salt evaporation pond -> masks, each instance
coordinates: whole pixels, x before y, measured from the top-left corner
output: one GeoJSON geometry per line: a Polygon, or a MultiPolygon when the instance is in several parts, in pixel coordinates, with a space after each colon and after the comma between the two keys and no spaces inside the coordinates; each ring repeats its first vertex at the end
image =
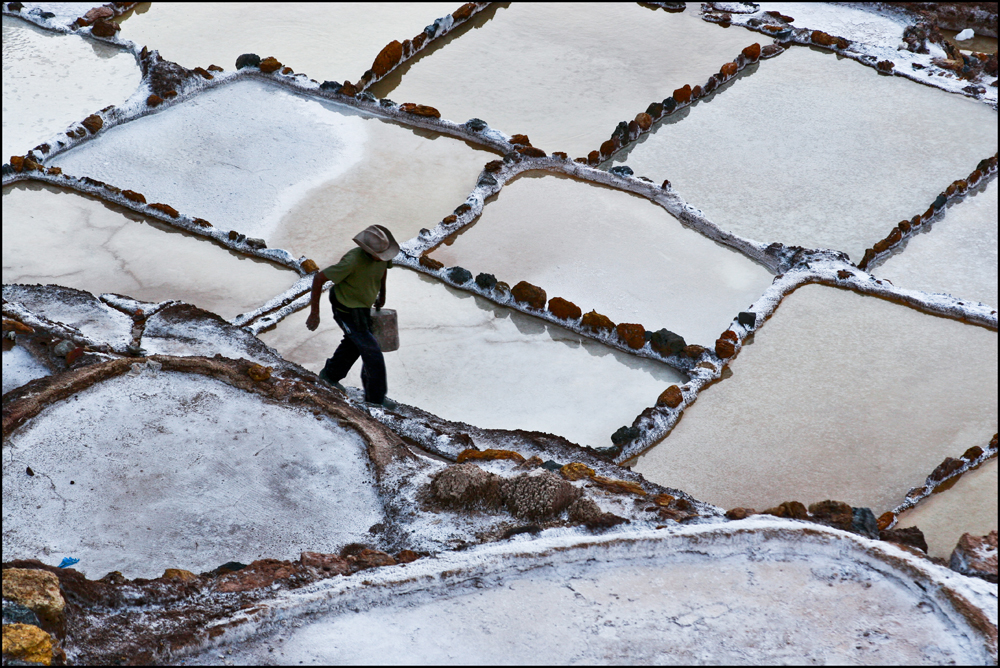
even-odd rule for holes
{"type": "Polygon", "coordinates": [[[898,12],[878,11],[870,5],[865,7],[855,7],[845,4],[810,2],[764,2],[757,3],[762,11],[776,11],[793,18],[795,27],[823,31],[833,35],[842,36],[865,44],[895,49],[902,40],[903,30],[913,22],[908,20],[909,15],[902,11],[898,12]]]}
{"type": "Polygon", "coordinates": [[[997,332],[932,316],[886,301],[828,287],[806,286],[791,294],[731,364],[733,376],[703,390],[667,438],[639,458],[634,468],[654,482],[684,490],[696,498],[725,507],[746,506],[762,510],[791,499],[810,504],[831,498],[881,513],[894,507],[946,457],[957,457],[974,444],[983,447],[997,430],[997,332]]]}
{"type": "Polygon", "coordinates": [[[2,21],[3,64],[2,109],[2,155],[5,162],[13,155],[21,155],[74,123],[107,106],[123,102],[139,85],[141,74],[133,55],[117,47],[71,36],[60,35],[45,31],[19,19],[3,16],[2,21]]]}
{"type": "Polygon", "coordinates": [[[24,348],[20,346],[14,346],[11,350],[2,352],[2,393],[6,394],[10,390],[20,387],[32,380],[50,375],[50,371],[24,348]]]}
{"type": "MultiPolygon", "coordinates": [[[[491,545],[407,564],[405,572],[386,570],[365,573],[367,587],[337,579],[267,602],[272,621],[261,631],[180,659],[180,664],[285,665],[395,664],[464,665],[522,664],[737,665],[783,664],[894,665],[988,664],[988,652],[978,633],[926,574],[949,571],[929,564],[919,569],[896,548],[875,548],[842,534],[803,531],[759,521],[736,530],[694,526],[680,535],[659,534],[575,545],[551,537],[514,545],[491,545]]],[[[985,599],[987,584],[978,582],[970,588],[985,599]]]]}
{"type": "Polygon", "coordinates": [[[669,13],[654,7],[622,3],[586,3],[570,7],[560,3],[516,3],[487,10],[492,19],[473,17],[474,29],[459,30],[440,47],[429,47],[431,55],[405,64],[371,89],[377,96],[435,106],[445,118],[460,122],[476,116],[508,134],[526,133],[534,145],[548,152],[563,151],[576,158],[598,148],[621,120],[630,121],[652,102],[658,102],[685,84],[702,84],[745,47],[763,38],[738,26],[726,29],[702,21],[693,6],[683,13],[669,13]]]}
{"type": "Polygon", "coordinates": [[[932,226],[907,240],[905,248],[898,251],[880,266],[873,270],[874,274],[902,288],[949,293],[960,298],[979,301],[994,307],[998,307],[998,242],[997,231],[998,209],[998,185],[995,177],[984,189],[948,206],[945,215],[934,222],[932,226]]]}
{"type": "Polygon", "coordinates": [[[169,3],[138,6],[135,12],[122,16],[120,37],[159,51],[161,56],[189,68],[214,64],[234,70],[236,59],[243,53],[254,52],[261,57],[274,56],[286,65],[319,81],[330,79],[355,81],[371,67],[377,54],[390,41],[411,39],[427,25],[457,9],[460,3],[432,2],[418,3],[284,3],[278,5],[262,3],[169,3]]]}
{"type": "Polygon", "coordinates": [[[88,292],[66,287],[51,285],[14,285],[5,283],[2,290],[3,300],[22,306],[33,314],[54,322],[70,326],[92,340],[108,344],[115,350],[123,352],[132,341],[131,331],[134,324],[131,317],[101,301],[98,297],[88,292]]]}
{"type": "Polygon", "coordinates": [[[442,245],[431,255],[449,266],[459,265],[475,273],[488,272],[511,285],[523,280],[542,287],[550,298],[558,296],[576,303],[585,312],[594,309],[617,322],[640,323],[653,332],[664,327],[681,335],[690,343],[709,345],[729,326],[735,316],[760,296],[772,282],[772,275],[762,266],[684,226],[660,206],[638,196],[560,176],[528,172],[505,186],[495,201],[487,204],[479,220],[455,239],[451,246],[442,245]]]}
{"type": "Polygon", "coordinates": [[[895,77],[881,76],[872,68],[809,48],[795,46],[777,58],[760,62],[754,74],[697,102],[688,113],[669,118],[614,159],[657,182],[668,178],[679,193],[721,228],[761,242],[843,250],[857,263],[865,251],[900,222],[922,213],[949,184],[968,175],[981,160],[997,152],[997,113],[982,103],[895,77]]]}
{"type": "Polygon", "coordinates": [[[178,298],[229,318],[257,307],[297,282],[298,274],[270,263],[242,256],[206,240],[174,230],[129,211],[110,206],[90,198],[43,185],[17,184],[4,188],[2,199],[3,225],[3,283],[52,283],[76,288],[96,294],[112,292],[151,302],[178,298]]]}
{"type": "MultiPolygon", "coordinates": [[[[389,398],[416,406],[450,420],[461,421],[485,428],[520,429],[556,433],[582,445],[611,446],[610,434],[653,403],[667,386],[687,380],[679,373],[661,363],[628,355],[564,329],[498,306],[405,269],[392,269],[387,280],[387,308],[397,309],[400,350],[385,354],[389,398]]],[[[308,308],[293,314],[260,338],[287,359],[318,373],[342,339],[342,332],[333,321],[327,296],[323,295],[321,328],[311,333],[305,327],[308,308]]],[[[360,387],[360,359],[343,384],[360,387]]]]}
{"type": "Polygon", "coordinates": [[[128,577],[157,577],[168,567],[207,571],[232,560],[248,563],[259,558],[296,559],[305,548],[333,553],[346,543],[367,538],[369,527],[383,519],[381,503],[375,493],[362,437],[326,418],[318,419],[310,411],[271,404],[213,379],[177,373],[144,371],[140,376],[122,376],[94,386],[46,409],[5,442],[3,450],[3,559],[39,559],[57,564],[64,555],[81,559],[76,568],[92,579],[116,570],[128,577]],[[24,474],[29,465],[36,475],[24,474]]]}
{"type": "Polygon", "coordinates": [[[400,240],[408,239],[464,202],[484,165],[496,155],[473,149],[461,141],[414,130],[362,115],[348,107],[303,97],[258,81],[242,81],[204,92],[178,106],[111,129],[98,140],[76,148],[54,160],[67,174],[84,175],[143,193],[147,200],[167,203],[183,213],[207,219],[216,226],[265,239],[270,247],[284,248],[295,254],[328,254],[331,243],[350,238],[375,221],[391,228],[400,240]]]}
{"type": "Polygon", "coordinates": [[[896,528],[916,526],[923,530],[930,556],[948,559],[960,537],[966,532],[976,536],[982,536],[998,529],[998,461],[994,458],[973,471],[965,473],[951,489],[933,495],[919,503],[916,507],[901,514],[896,528]]]}

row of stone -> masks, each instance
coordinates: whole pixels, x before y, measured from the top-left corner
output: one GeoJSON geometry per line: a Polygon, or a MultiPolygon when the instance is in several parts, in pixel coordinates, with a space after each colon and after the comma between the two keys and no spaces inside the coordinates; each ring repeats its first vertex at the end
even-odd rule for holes
{"type": "Polygon", "coordinates": [[[956,180],[937,196],[935,200],[923,214],[915,216],[909,221],[905,220],[898,223],[887,236],[866,250],[861,262],[857,265],[859,269],[865,270],[878,258],[887,253],[922,227],[930,223],[935,216],[944,210],[949,200],[964,196],[970,188],[976,187],[984,179],[996,173],[998,162],[998,154],[980,161],[977,166],[966,179],[956,180]]]}
{"type": "Polygon", "coordinates": [[[703,86],[697,85],[693,87],[687,85],[674,91],[672,95],[659,102],[650,103],[645,112],[637,114],[633,120],[620,122],[608,140],[602,143],[599,149],[590,152],[587,157],[577,160],[592,165],[596,165],[607,160],[616,152],[638,139],[641,135],[650,131],[654,123],[716,90],[719,86],[731,79],[748,64],[757,62],[761,57],[768,58],[783,51],[780,47],[767,47],[762,51],[760,44],[755,43],[743,49],[736,59],[723,65],[718,73],[711,76],[703,86]]]}

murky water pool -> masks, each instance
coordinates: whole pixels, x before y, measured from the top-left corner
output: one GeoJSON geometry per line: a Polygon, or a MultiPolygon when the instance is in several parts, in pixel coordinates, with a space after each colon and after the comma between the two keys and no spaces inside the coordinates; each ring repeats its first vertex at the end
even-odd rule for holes
{"type": "Polygon", "coordinates": [[[994,307],[998,306],[998,244],[997,231],[998,209],[998,190],[997,179],[993,179],[985,189],[949,206],[944,216],[936,221],[931,228],[909,239],[905,248],[873,270],[874,274],[904,288],[949,293],[957,297],[983,302],[994,307]]]}
{"type": "Polygon", "coordinates": [[[238,3],[168,3],[142,3],[122,21],[121,37],[160,51],[162,56],[189,68],[216,64],[228,70],[235,69],[235,60],[243,53],[253,52],[262,57],[273,56],[286,65],[317,80],[356,81],[370,67],[380,50],[391,41],[411,39],[436,19],[452,12],[461,4],[442,2],[412,3],[238,3]]]}
{"type": "Polygon", "coordinates": [[[449,266],[460,265],[475,273],[489,272],[513,286],[522,279],[545,289],[549,298],[558,296],[576,303],[585,312],[594,309],[617,322],[640,323],[652,332],[664,327],[685,337],[690,343],[711,344],[739,312],[757,299],[772,282],[772,275],[760,265],[686,227],[664,209],[644,198],[565,177],[530,171],[505,186],[495,201],[487,204],[480,219],[449,246],[441,246],[431,255],[449,266]]]}
{"type": "MultiPolygon", "coordinates": [[[[991,53],[997,53],[998,49],[998,39],[995,37],[976,35],[973,38],[961,41],[954,41],[962,51],[970,52],[991,53]]],[[[941,29],[940,32],[944,35],[953,40],[957,35],[959,31],[941,29]]]]}
{"type": "Polygon", "coordinates": [[[973,445],[984,446],[997,430],[997,333],[948,319],[933,317],[886,301],[828,287],[806,286],[791,294],[730,367],[734,376],[705,389],[668,437],[638,460],[635,470],[658,483],[683,489],[697,498],[726,507],[749,506],[761,510],[791,499],[807,504],[831,498],[871,509],[877,514],[893,508],[947,456],[956,457],[973,445]]]}
{"type": "Polygon", "coordinates": [[[371,89],[377,94],[401,102],[414,102],[438,107],[443,117],[459,122],[478,116],[507,134],[526,133],[534,145],[546,151],[564,151],[576,158],[598,148],[622,120],[628,121],[685,84],[700,85],[753,42],[761,42],[762,36],[738,27],[724,28],[701,21],[693,4],[684,13],[668,13],[655,7],[621,3],[587,3],[570,7],[560,3],[515,3],[490,9],[453,34],[464,36],[448,40],[430,55],[402,67],[371,89]]]}
{"type": "MultiPolygon", "coordinates": [[[[456,290],[414,272],[398,268],[390,271],[387,283],[387,307],[398,310],[400,349],[385,355],[390,398],[419,407],[450,420],[462,421],[488,428],[535,430],[562,435],[577,443],[603,447],[611,445],[610,435],[656,401],[657,396],[671,384],[685,382],[683,375],[659,363],[622,353],[569,331],[456,290]]],[[[322,323],[316,333],[305,328],[308,308],[290,316],[260,338],[286,358],[318,373],[343,336],[331,316],[326,294],[322,304],[322,323]]],[[[360,360],[344,382],[360,388],[360,360]]]]}
{"type": "Polygon", "coordinates": [[[298,274],[273,264],[239,255],[206,240],[173,230],[125,210],[114,209],[99,201],[43,185],[16,184],[3,189],[3,279],[5,283],[53,283],[85,290],[95,294],[114,292],[151,302],[180,299],[229,318],[257,307],[296,282],[298,274]]]}
{"type": "Polygon", "coordinates": [[[123,102],[138,86],[141,74],[133,56],[118,48],[68,35],[60,35],[42,30],[20,19],[4,16],[2,20],[3,63],[2,110],[2,156],[5,163],[11,155],[21,155],[74,123],[107,106],[123,102]]]}
{"type": "Polygon", "coordinates": [[[761,62],[756,72],[731,88],[697,102],[687,114],[673,116],[616,159],[657,182],[668,178],[682,196],[722,228],[759,241],[847,251],[854,262],[897,223],[922,213],[952,181],[968,176],[979,161],[997,152],[997,113],[982,103],[894,77],[885,77],[858,63],[804,47],[795,47],[773,60],[761,62]]]}
{"type": "Polygon", "coordinates": [[[257,81],[243,81],[209,91],[170,109],[109,130],[99,141],[82,145],[54,160],[67,174],[87,175],[118,186],[142,192],[148,201],[164,202],[184,213],[207,219],[218,227],[265,239],[269,246],[284,248],[295,254],[328,254],[332,243],[346,242],[365,226],[377,222],[390,227],[401,241],[413,236],[423,227],[430,227],[464,201],[474,185],[484,163],[497,156],[454,139],[416,131],[359,114],[347,107],[308,99],[257,81]]]}
{"type": "Polygon", "coordinates": [[[916,526],[922,530],[928,545],[929,555],[947,560],[962,534],[971,533],[978,537],[998,529],[998,462],[995,458],[973,471],[965,473],[952,488],[934,495],[922,501],[914,508],[901,514],[896,528],[916,526]]]}

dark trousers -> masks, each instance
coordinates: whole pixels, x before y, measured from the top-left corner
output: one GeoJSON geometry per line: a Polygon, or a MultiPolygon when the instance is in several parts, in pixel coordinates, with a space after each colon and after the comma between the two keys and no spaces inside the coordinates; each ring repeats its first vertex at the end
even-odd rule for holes
{"type": "Polygon", "coordinates": [[[324,368],[325,375],[330,379],[338,382],[344,378],[360,356],[363,362],[361,377],[365,393],[365,400],[374,403],[383,403],[387,390],[386,370],[382,351],[371,330],[369,310],[346,308],[337,301],[333,289],[330,289],[330,298],[334,319],[344,332],[344,338],[332,356],[327,361],[324,368]]]}

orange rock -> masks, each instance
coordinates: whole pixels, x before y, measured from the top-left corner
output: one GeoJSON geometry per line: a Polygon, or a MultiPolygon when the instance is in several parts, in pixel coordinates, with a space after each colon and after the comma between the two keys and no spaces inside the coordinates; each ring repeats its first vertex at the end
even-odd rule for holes
{"type": "Polygon", "coordinates": [[[690,86],[686,84],[684,87],[675,90],[672,95],[675,101],[679,104],[681,104],[689,102],[691,98],[691,94],[692,90],[690,86]]]}
{"type": "Polygon", "coordinates": [[[669,494],[664,493],[656,496],[652,500],[654,504],[660,507],[666,507],[670,505],[675,499],[675,497],[669,494]]]}
{"type": "Polygon", "coordinates": [[[404,549],[399,552],[396,557],[396,562],[403,564],[407,563],[411,563],[419,559],[420,555],[412,550],[404,549]]]}
{"type": "Polygon", "coordinates": [[[725,517],[731,520],[741,520],[757,513],[753,508],[736,507],[729,510],[725,513],[725,517]]]}
{"type": "Polygon", "coordinates": [[[204,79],[209,80],[213,79],[215,76],[203,68],[197,67],[192,70],[204,78],[204,79]]]}
{"type": "Polygon", "coordinates": [[[124,198],[134,202],[139,203],[145,204],[146,200],[144,196],[140,193],[130,190],[123,190],[121,194],[124,198]]]}
{"type": "Polygon", "coordinates": [[[103,119],[99,116],[92,114],[83,120],[81,123],[91,134],[96,134],[103,126],[103,119]]]}
{"type": "Polygon", "coordinates": [[[538,158],[546,157],[546,153],[542,150],[536,147],[530,146],[524,146],[516,149],[517,152],[525,157],[538,158]]]}
{"type": "Polygon", "coordinates": [[[449,214],[451,215],[446,216],[442,219],[442,223],[446,224],[450,224],[456,222],[457,220],[457,216],[453,214],[449,214]]]}
{"type": "Polygon", "coordinates": [[[635,120],[640,129],[644,132],[649,130],[652,124],[653,120],[651,116],[647,113],[643,112],[636,115],[635,120]]]}
{"type": "Polygon", "coordinates": [[[720,72],[724,77],[728,78],[733,76],[737,74],[738,68],[737,63],[733,62],[725,63],[720,70],[720,72]]]}
{"type": "Polygon", "coordinates": [[[957,189],[956,181],[951,184],[946,188],[945,193],[946,197],[952,197],[956,193],[957,189]]]}
{"type": "Polygon", "coordinates": [[[639,324],[622,323],[617,325],[616,330],[618,337],[632,349],[641,349],[645,344],[645,330],[643,326],[639,324]]]}
{"type": "Polygon", "coordinates": [[[512,288],[511,293],[514,299],[518,302],[524,303],[536,309],[544,309],[546,304],[546,294],[544,290],[525,281],[521,281],[512,288]]]}
{"type": "Polygon", "coordinates": [[[410,103],[405,103],[400,105],[400,109],[404,112],[419,116],[426,117],[440,118],[440,112],[435,108],[429,106],[410,103]]]}
{"type": "Polygon", "coordinates": [[[683,395],[678,385],[672,385],[665,390],[657,399],[657,405],[665,405],[670,408],[675,408],[683,402],[683,395]]]}
{"type": "Polygon", "coordinates": [[[108,38],[115,36],[115,33],[120,30],[120,25],[112,21],[104,19],[98,19],[94,24],[92,28],[92,36],[108,38]]]}
{"type": "Polygon", "coordinates": [[[761,47],[759,43],[756,43],[744,48],[741,53],[749,62],[756,62],[760,58],[761,52],[761,47]]]}
{"type": "Polygon", "coordinates": [[[160,203],[154,203],[147,205],[152,209],[160,211],[168,215],[173,218],[177,218],[179,214],[174,208],[166,204],[160,203]]]}
{"type": "Polygon", "coordinates": [[[466,3],[457,9],[452,15],[453,20],[457,23],[458,22],[463,21],[471,16],[476,7],[476,3],[466,3]]]}
{"type": "Polygon", "coordinates": [[[73,365],[85,352],[83,347],[77,347],[72,350],[66,354],[65,360],[67,365],[73,365]]]}
{"type": "Polygon", "coordinates": [[[691,95],[691,99],[693,100],[701,98],[703,94],[703,90],[700,85],[696,85],[692,90],[691,95]]]}
{"type": "Polygon", "coordinates": [[[163,99],[159,96],[155,94],[151,94],[147,99],[146,104],[150,107],[155,107],[162,103],[163,99]]]}
{"type": "Polygon", "coordinates": [[[593,165],[600,163],[600,157],[601,151],[594,150],[588,153],[586,160],[587,163],[593,165]]]}
{"type": "Polygon", "coordinates": [[[591,477],[595,475],[595,471],[583,464],[578,462],[572,462],[561,467],[560,474],[568,480],[573,481],[591,477]]]}
{"type": "Polygon", "coordinates": [[[343,95],[350,96],[352,97],[358,93],[357,87],[349,81],[345,81],[341,88],[338,92],[343,95]]]}
{"type": "Polygon", "coordinates": [[[413,47],[413,51],[417,51],[423,47],[427,40],[427,36],[425,32],[421,32],[411,39],[413,47]]]}
{"type": "Polygon", "coordinates": [[[281,69],[281,74],[285,75],[289,75],[294,73],[293,69],[287,66],[286,66],[281,69]]]}
{"type": "Polygon", "coordinates": [[[581,321],[581,325],[584,329],[596,332],[609,332],[615,329],[615,325],[608,317],[593,311],[584,314],[581,321]]]}
{"type": "Polygon", "coordinates": [[[525,459],[522,455],[515,451],[499,449],[489,449],[481,451],[473,449],[467,449],[458,454],[457,463],[461,463],[472,460],[483,460],[487,461],[500,460],[513,460],[519,463],[523,463],[525,459]]]}
{"type": "Polygon", "coordinates": [[[485,164],[484,170],[491,173],[496,173],[502,170],[504,163],[500,160],[493,160],[485,164]]]}
{"type": "Polygon", "coordinates": [[[172,568],[166,568],[160,579],[170,580],[189,581],[196,580],[198,576],[193,573],[193,572],[182,569],[172,568]]]}
{"type": "Polygon", "coordinates": [[[702,346],[695,344],[690,344],[685,346],[683,350],[684,354],[690,358],[696,359],[706,352],[706,348],[702,346]]]}
{"type": "Polygon", "coordinates": [[[419,263],[420,265],[432,270],[438,270],[445,266],[441,262],[426,255],[420,256],[419,263]]]}
{"type": "Polygon", "coordinates": [[[812,32],[811,37],[812,42],[824,46],[831,46],[835,44],[836,38],[822,31],[817,30],[812,32]]]}
{"type": "Polygon", "coordinates": [[[201,227],[212,227],[212,224],[208,221],[204,219],[200,218],[194,218],[192,222],[196,224],[201,227]]]}
{"type": "Polygon", "coordinates": [[[393,40],[381,50],[375,59],[371,69],[379,79],[389,73],[401,60],[403,56],[403,48],[401,43],[397,40],[393,40]]]}
{"type": "Polygon", "coordinates": [[[307,274],[315,273],[319,268],[317,264],[314,260],[310,259],[306,259],[301,265],[302,270],[307,274]]]}
{"type": "Polygon", "coordinates": [[[954,183],[957,188],[957,192],[960,194],[964,194],[968,188],[968,182],[964,180],[959,180],[954,183]]]}
{"type": "Polygon", "coordinates": [[[272,56],[270,56],[260,61],[259,67],[260,71],[266,73],[271,73],[282,67],[282,64],[272,56]]]}
{"type": "Polygon", "coordinates": [[[605,157],[605,158],[610,156],[618,149],[620,145],[615,141],[615,138],[604,141],[602,144],[599,151],[601,156],[605,157]]]}
{"type": "Polygon", "coordinates": [[[248,368],[247,373],[255,382],[262,382],[269,379],[273,370],[273,368],[269,366],[264,366],[257,364],[253,364],[248,368]]]}
{"type": "Polygon", "coordinates": [[[24,165],[24,160],[25,160],[23,156],[11,156],[10,163],[16,172],[22,172],[24,165]]]}
{"type": "Polygon", "coordinates": [[[720,336],[720,338],[727,339],[734,342],[738,341],[738,336],[731,330],[725,330],[720,336]]]}
{"type": "Polygon", "coordinates": [[[510,143],[519,145],[530,146],[531,143],[527,135],[521,134],[515,134],[510,138],[510,143]]]}
{"type": "Polygon", "coordinates": [[[718,357],[724,359],[732,357],[735,353],[735,346],[733,342],[724,338],[718,338],[715,344],[715,352],[718,357]]]}
{"type": "Polygon", "coordinates": [[[4,318],[2,321],[2,332],[12,331],[27,334],[34,333],[34,329],[31,327],[16,320],[4,318]]]}
{"type": "Polygon", "coordinates": [[[628,481],[613,479],[596,475],[590,478],[596,484],[600,487],[609,491],[621,493],[630,493],[642,496],[646,496],[647,493],[643,490],[641,486],[636,483],[628,481]]]}
{"type": "Polygon", "coordinates": [[[552,297],[548,303],[548,309],[552,314],[561,319],[568,320],[575,320],[582,317],[582,310],[575,304],[559,297],[552,297]]]}
{"type": "Polygon", "coordinates": [[[162,97],[166,99],[176,97],[178,93],[177,92],[176,90],[169,90],[163,93],[162,97]]]}
{"type": "Polygon", "coordinates": [[[212,64],[208,67],[209,72],[210,71],[218,71],[220,72],[225,70],[222,67],[212,64]]]}

